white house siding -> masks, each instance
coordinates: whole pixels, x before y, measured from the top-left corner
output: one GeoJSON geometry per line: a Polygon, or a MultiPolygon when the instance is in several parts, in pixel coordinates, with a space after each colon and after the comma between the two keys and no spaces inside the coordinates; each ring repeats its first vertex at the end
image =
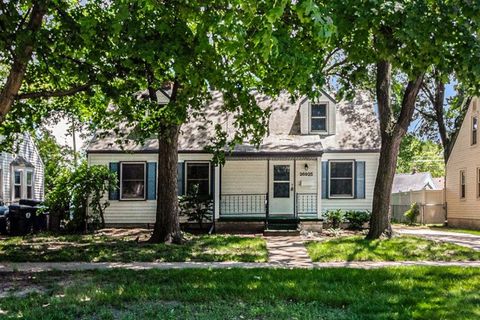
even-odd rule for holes
{"type": "MultiPolygon", "coordinates": [[[[34,165],[33,173],[33,195],[35,200],[44,200],[44,165],[37,149],[31,137],[27,134],[25,134],[22,139],[20,144],[15,154],[4,152],[0,153],[1,177],[1,181],[2,187],[0,191],[0,198],[7,204],[13,203],[13,171],[14,169],[11,165],[12,162],[18,155],[34,165]]],[[[18,170],[25,170],[21,167],[14,167],[18,170]]]]}
{"type": "Polygon", "coordinates": [[[373,191],[378,167],[379,153],[345,153],[324,153],[321,160],[323,161],[334,160],[348,160],[365,161],[365,199],[321,199],[321,209],[322,213],[328,210],[342,209],[343,210],[371,210],[372,208],[373,191]]]}
{"type": "Polygon", "coordinates": [[[221,170],[221,190],[222,194],[267,194],[267,172],[268,174],[267,165],[267,160],[232,160],[230,161],[226,161],[221,170]]]}
{"type": "Polygon", "coordinates": [[[472,116],[476,115],[480,117],[480,100],[478,97],[473,99],[466,114],[462,125],[447,163],[446,170],[446,188],[447,216],[448,224],[452,226],[480,228],[480,199],[477,195],[477,168],[480,168],[480,133],[477,133],[477,145],[471,145],[471,126],[472,116]],[[460,199],[460,171],[465,170],[466,186],[466,198],[460,199]]]}
{"type": "MultiPolygon", "coordinates": [[[[106,209],[104,214],[106,224],[151,224],[155,223],[156,205],[156,200],[129,201],[123,200],[109,200],[110,206],[106,209]]],[[[103,165],[108,166],[110,162],[134,161],[157,162],[158,155],[155,153],[107,153],[103,154],[91,153],[88,156],[88,165],[103,165]]],[[[207,161],[211,159],[211,155],[205,154],[190,154],[178,154],[179,162],[190,161],[207,161]]]]}

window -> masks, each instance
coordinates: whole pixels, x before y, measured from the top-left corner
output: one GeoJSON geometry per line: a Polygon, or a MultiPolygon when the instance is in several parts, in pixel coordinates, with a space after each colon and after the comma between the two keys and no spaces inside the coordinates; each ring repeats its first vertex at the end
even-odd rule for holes
{"type": "Polygon", "coordinates": [[[191,194],[197,192],[197,195],[202,196],[210,196],[210,162],[196,163],[193,162],[191,163],[186,162],[186,188],[187,194],[191,194]]]}
{"type": "Polygon", "coordinates": [[[14,199],[20,199],[22,196],[22,172],[20,171],[14,171],[14,199]]]}
{"type": "Polygon", "coordinates": [[[311,131],[314,132],[319,132],[326,131],[327,129],[327,105],[325,104],[312,104],[311,107],[311,131]]]}
{"type": "Polygon", "coordinates": [[[475,116],[473,117],[472,118],[472,128],[471,135],[472,133],[471,141],[471,145],[476,145],[477,143],[477,136],[478,122],[478,118],[479,117],[475,116]]]}
{"type": "Polygon", "coordinates": [[[290,198],[290,165],[274,165],[273,168],[274,181],[273,182],[273,198],[290,198]]]}
{"type": "Polygon", "coordinates": [[[333,198],[353,198],[354,194],[354,161],[332,161],[328,163],[330,166],[329,170],[330,174],[329,185],[329,196],[333,198]]]}
{"type": "Polygon", "coordinates": [[[146,172],[145,163],[121,163],[120,176],[121,183],[120,184],[120,200],[145,200],[145,181],[146,179],[145,174],[146,172]]]}
{"type": "Polygon", "coordinates": [[[480,200],[480,168],[477,168],[477,198],[479,198],[480,200]]]}
{"type": "Polygon", "coordinates": [[[463,170],[461,171],[460,172],[460,198],[463,199],[466,197],[466,183],[465,179],[466,179],[465,175],[465,171],[463,170]]]}
{"type": "Polygon", "coordinates": [[[26,198],[29,199],[33,199],[33,172],[31,171],[27,171],[26,174],[26,189],[27,193],[26,198]]]}

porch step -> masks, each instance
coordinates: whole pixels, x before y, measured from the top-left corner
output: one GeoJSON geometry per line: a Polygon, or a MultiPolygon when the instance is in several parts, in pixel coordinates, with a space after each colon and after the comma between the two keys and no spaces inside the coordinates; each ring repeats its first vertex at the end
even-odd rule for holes
{"type": "Polygon", "coordinates": [[[287,216],[289,217],[282,217],[276,216],[274,217],[269,217],[264,231],[264,235],[276,235],[280,236],[297,235],[299,234],[299,219],[295,217],[287,216]]]}

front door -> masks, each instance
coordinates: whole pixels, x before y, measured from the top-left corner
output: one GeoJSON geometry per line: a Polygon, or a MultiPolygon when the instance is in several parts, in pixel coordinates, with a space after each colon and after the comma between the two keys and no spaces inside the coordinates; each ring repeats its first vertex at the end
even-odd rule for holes
{"type": "Polygon", "coordinates": [[[269,209],[270,215],[294,215],[294,182],[293,161],[270,161],[270,175],[269,209]]]}

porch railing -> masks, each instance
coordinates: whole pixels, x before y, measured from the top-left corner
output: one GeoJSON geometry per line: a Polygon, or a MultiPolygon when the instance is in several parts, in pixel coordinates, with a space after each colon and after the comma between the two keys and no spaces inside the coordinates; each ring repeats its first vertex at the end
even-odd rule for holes
{"type": "Polygon", "coordinates": [[[222,194],[220,200],[220,216],[266,216],[266,208],[267,194],[222,194]]]}
{"type": "Polygon", "coordinates": [[[302,215],[316,215],[317,213],[317,194],[315,193],[298,193],[296,196],[296,214],[297,216],[302,215]]]}

